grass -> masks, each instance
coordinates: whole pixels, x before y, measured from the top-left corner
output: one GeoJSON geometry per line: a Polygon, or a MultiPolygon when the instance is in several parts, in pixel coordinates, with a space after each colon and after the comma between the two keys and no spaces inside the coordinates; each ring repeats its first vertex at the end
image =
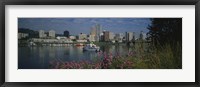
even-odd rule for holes
{"type": "Polygon", "coordinates": [[[63,69],[181,69],[182,67],[182,48],[180,44],[178,42],[177,44],[173,46],[169,44],[164,45],[164,46],[159,45],[153,46],[155,45],[148,45],[145,43],[137,43],[133,46],[129,48],[133,49],[129,51],[126,55],[122,55],[118,54],[119,55],[114,55],[110,53],[105,53],[101,52],[98,54],[103,55],[103,59],[97,58],[93,58],[92,62],[87,61],[73,62],[62,62],[54,61],[50,63],[50,68],[63,69]]]}

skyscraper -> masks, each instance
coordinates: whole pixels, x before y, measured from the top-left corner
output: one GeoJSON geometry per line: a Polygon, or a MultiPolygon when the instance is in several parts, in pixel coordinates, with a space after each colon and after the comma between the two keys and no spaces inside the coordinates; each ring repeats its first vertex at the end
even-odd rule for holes
{"type": "Polygon", "coordinates": [[[132,41],[133,39],[133,32],[126,32],[125,37],[126,38],[126,42],[132,41]]]}
{"type": "Polygon", "coordinates": [[[96,29],[93,25],[93,27],[91,27],[91,30],[90,35],[92,35],[96,36],[96,32],[97,34],[96,29]]]}
{"type": "Polygon", "coordinates": [[[115,36],[113,32],[109,32],[109,39],[110,41],[114,39],[114,35],[115,36]]]}
{"type": "Polygon", "coordinates": [[[50,30],[48,35],[50,36],[48,37],[55,38],[55,31],[54,30],[50,30]]]}
{"type": "Polygon", "coordinates": [[[109,38],[110,40],[109,35],[109,31],[104,31],[103,33],[104,35],[104,39],[103,37],[104,41],[110,41],[109,38]]]}
{"type": "Polygon", "coordinates": [[[67,31],[64,31],[64,36],[69,37],[69,31],[65,30],[67,31]]]}
{"type": "Polygon", "coordinates": [[[96,41],[100,41],[102,30],[100,24],[96,24],[95,26],[96,32],[96,41]]]}

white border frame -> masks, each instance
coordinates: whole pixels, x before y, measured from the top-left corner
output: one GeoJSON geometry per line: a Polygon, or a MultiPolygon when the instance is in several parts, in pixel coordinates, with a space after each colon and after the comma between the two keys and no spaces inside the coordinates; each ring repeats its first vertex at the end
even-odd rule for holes
{"type": "Polygon", "coordinates": [[[101,5],[96,6],[94,5],[83,5],[85,6],[77,5],[61,5],[57,6],[45,5],[5,5],[5,16],[6,14],[5,23],[5,32],[6,30],[5,39],[5,46],[6,51],[5,60],[5,74],[6,72],[5,81],[8,82],[195,82],[195,5],[135,5],[105,5],[107,6],[101,5]],[[45,70],[45,69],[22,70],[18,70],[17,63],[18,52],[17,51],[17,20],[18,17],[141,17],[139,18],[146,17],[183,17],[183,29],[182,34],[183,32],[182,53],[183,59],[182,63],[183,65],[182,69],[135,69],[129,70],[125,69],[121,70],[104,70],[100,69],[96,70],[87,69],[77,70],[68,69],[64,70],[58,69],[45,70]]]}

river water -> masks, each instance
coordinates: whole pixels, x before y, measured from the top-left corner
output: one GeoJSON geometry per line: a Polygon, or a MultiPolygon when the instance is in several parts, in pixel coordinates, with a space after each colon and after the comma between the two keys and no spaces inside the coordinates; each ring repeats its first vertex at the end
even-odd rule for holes
{"type": "MultiPolygon", "coordinates": [[[[83,51],[83,47],[79,46],[79,47],[71,45],[72,46],[49,47],[51,46],[37,47],[18,47],[18,69],[48,69],[50,64],[50,62],[55,60],[64,62],[75,61],[83,61],[81,60],[91,61],[96,58],[103,58],[103,55],[99,55],[101,54],[99,52],[95,52],[83,51]]],[[[127,54],[130,49],[130,48],[124,45],[111,45],[107,46],[100,46],[101,53],[105,53],[110,54],[111,52],[113,56],[114,55],[118,54],[123,55],[127,54]]]]}

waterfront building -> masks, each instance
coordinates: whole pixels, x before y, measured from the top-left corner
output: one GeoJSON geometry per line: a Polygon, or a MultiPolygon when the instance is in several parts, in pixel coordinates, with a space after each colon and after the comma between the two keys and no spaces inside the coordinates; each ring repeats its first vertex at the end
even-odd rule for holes
{"type": "Polygon", "coordinates": [[[32,38],[31,41],[34,42],[47,43],[73,43],[73,41],[70,41],[72,40],[65,37],[58,37],[55,39],[48,39],[36,38],[32,38]]]}
{"type": "Polygon", "coordinates": [[[55,31],[54,30],[50,30],[48,36],[51,38],[55,38],[55,31]]]}
{"type": "Polygon", "coordinates": [[[105,40],[103,39],[104,37],[103,31],[100,35],[100,41],[101,41],[105,40]]]}
{"type": "Polygon", "coordinates": [[[145,34],[142,30],[140,33],[139,39],[141,40],[145,40],[146,35],[145,34]]]}
{"type": "Polygon", "coordinates": [[[100,25],[101,24],[96,24],[95,26],[91,27],[91,30],[90,35],[94,36],[95,37],[95,41],[100,41],[101,39],[102,29],[100,25]]]}
{"type": "Polygon", "coordinates": [[[69,37],[69,31],[65,30],[67,31],[64,31],[64,35],[65,37],[69,37]]]}
{"type": "Polygon", "coordinates": [[[92,35],[96,36],[96,29],[93,25],[93,27],[91,27],[91,30],[90,35],[92,35]]]}
{"type": "Polygon", "coordinates": [[[110,37],[109,39],[109,31],[105,31],[103,32],[104,34],[103,33],[104,37],[103,40],[105,41],[109,41],[110,37]]]}
{"type": "Polygon", "coordinates": [[[18,33],[18,39],[26,38],[30,35],[28,33],[18,33]]]}
{"type": "Polygon", "coordinates": [[[49,37],[49,32],[45,32],[44,36],[45,38],[49,38],[48,35],[49,37]]]}
{"type": "Polygon", "coordinates": [[[67,38],[62,41],[65,43],[73,43],[73,41],[71,39],[67,38]]]}
{"type": "Polygon", "coordinates": [[[137,33],[133,32],[133,36],[132,41],[135,41],[136,39],[136,34],[137,33]]]}
{"type": "Polygon", "coordinates": [[[109,39],[110,41],[114,40],[114,36],[115,36],[113,32],[109,32],[109,39]]]}
{"type": "Polygon", "coordinates": [[[93,26],[92,28],[91,26],[91,31],[88,39],[90,40],[88,41],[96,41],[97,39],[97,33],[96,35],[97,31],[95,27],[96,26],[93,26]]]}
{"type": "Polygon", "coordinates": [[[117,33],[114,38],[117,42],[118,41],[120,37],[119,33],[118,35],[117,33]]]}
{"type": "Polygon", "coordinates": [[[70,36],[68,37],[72,40],[76,39],[76,36],[70,36]]]}
{"type": "Polygon", "coordinates": [[[77,42],[87,42],[87,40],[77,40],[77,42]]]}
{"type": "Polygon", "coordinates": [[[99,25],[101,24],[97,24],[95,25],[96,33],[96,41],[100,41],[102,30],[101,26],[99,25]]]}
{"type": "Polygon", "coordinates": [[[123,40],[124,36],[124,34],[123,33],[119,33],[120,37],[120,40],[123,40]]]}
{"type": "Polygon", "coordinates": [[[36,38],[35,38],[30,39],[34,42],[38,42],[42,43],[40,42],[45,43],[53,43],[59,41],[56,39],[48,39],[36,38]]]}
{"type": "Polygon", "coordinates": [[[122,42],[123,40],[123,33],[119,33],[115,35],[114,39],[119,42],[122,42]]]}
{"type": "Polygon", "coordinates": [[[68,37],[62,36],[58,36],[55,38],[59,40],[62,39],[66,39],[68,37]]]}
{"type": "Polygon", "coordinates": [[[44,30],[39,30],[39,38],[44,38],[48,35],[46,35],[44,30]]]}
{"type": "Polygon", "coordinates": [[[126,32],[125,36],[126,40],[126,42],[129,42],[133,40],[133,32],[126,32]]]}
{"type": "Polygon", "coordinates": [[[83,40],[87,39],[87,34],[80,33],[79,36],[79,40],[83,40]]]}
{"type": "Polygon", "coordinates": [[[89,38],[88,38],[90,42],[94,42],[95,40],[95,35],[89,35],[89,38]]]}
{"type": "Polygon", "coordinates": [[[64,36],[62,37],[61,37],[58,39],[58,43],[72,43],[74,42],[70,39],[64,36]]]}

